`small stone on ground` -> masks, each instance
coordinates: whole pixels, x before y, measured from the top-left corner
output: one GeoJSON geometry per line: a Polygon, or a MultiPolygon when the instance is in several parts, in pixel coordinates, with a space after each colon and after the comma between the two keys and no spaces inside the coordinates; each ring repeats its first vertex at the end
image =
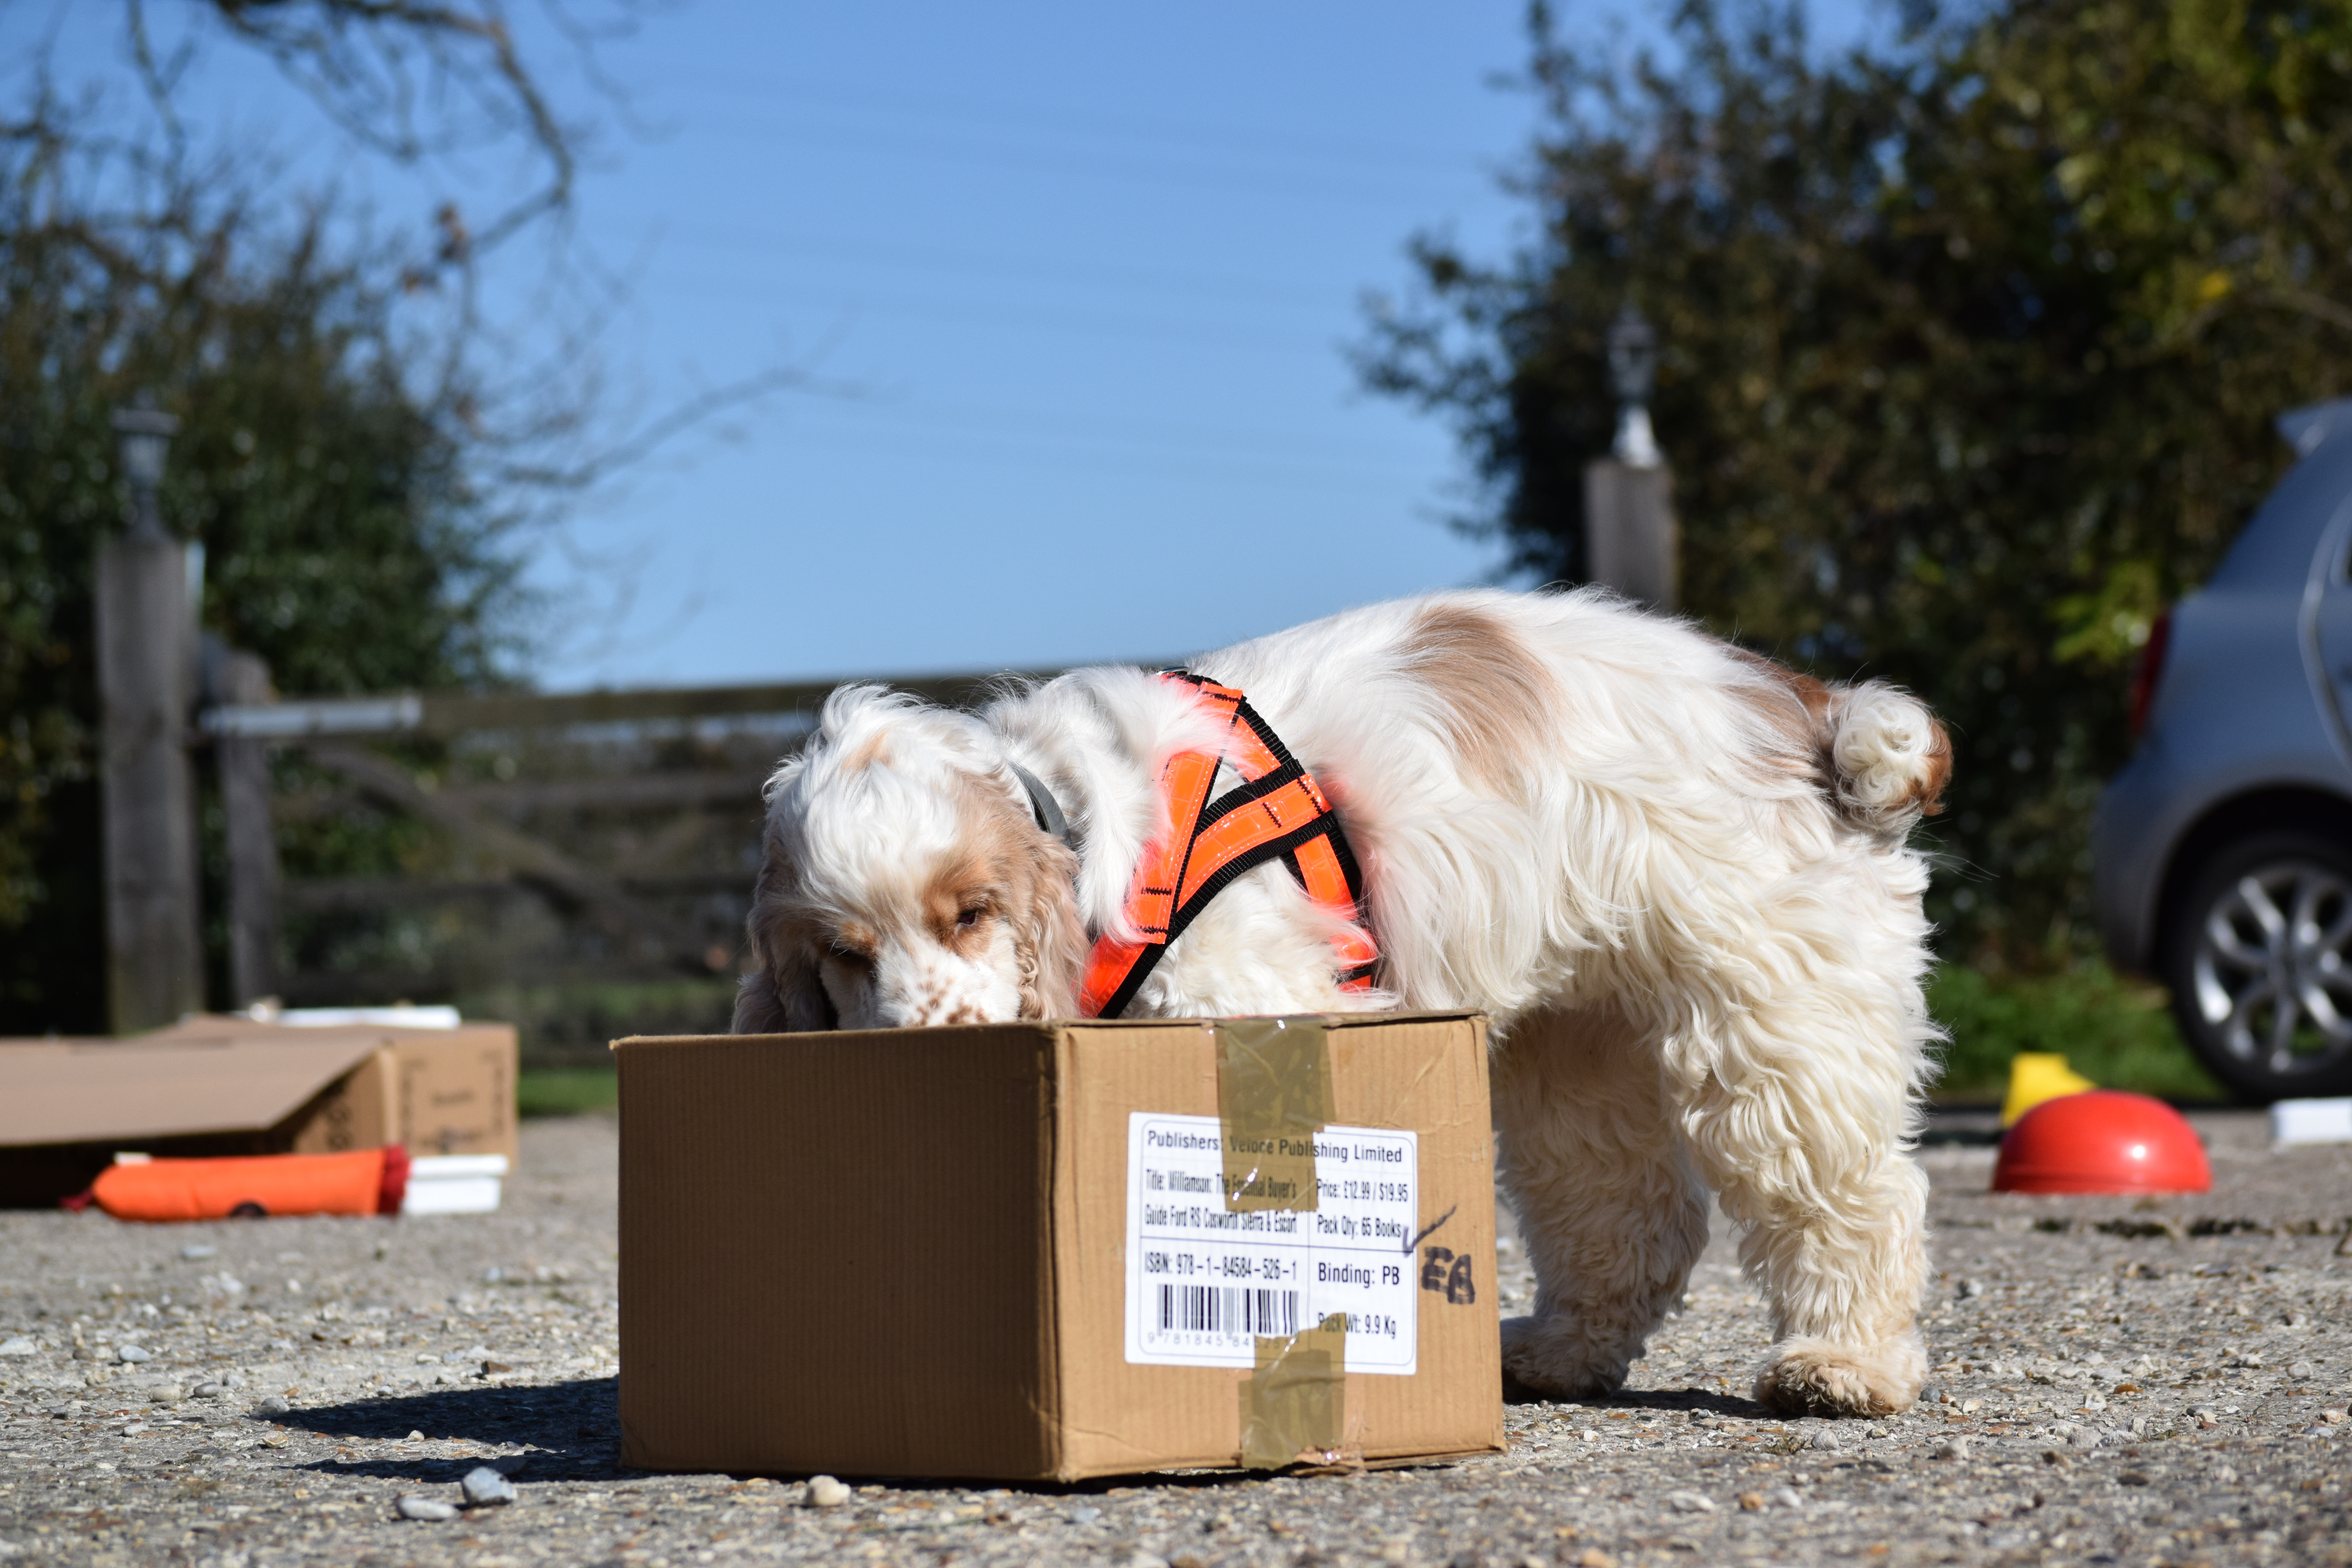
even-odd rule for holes
{"type": "Polygon", "coordinates": [[[461,1481],[461,1488],[467,1502],[477,1507],[509,1504],[515,1501],[518,1494],[515,1486],[505,1475],[488,1466],[479,1466],[467,1472],[461,1481]]]}

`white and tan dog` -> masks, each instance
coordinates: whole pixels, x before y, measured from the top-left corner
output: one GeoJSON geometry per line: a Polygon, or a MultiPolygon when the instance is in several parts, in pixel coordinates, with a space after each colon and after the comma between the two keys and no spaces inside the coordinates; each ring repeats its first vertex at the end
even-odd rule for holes
{"type": "MultiPolygon", "coordinates": [[[[1506,1370],[1536,1392],[1577,1398],[1614,1389],[1681,1291],[1706,1238],[1709,1189],[1743,1232],[1741,1258],[1769,1300],[1775,1340],[1756,1394],[1786,1412],[1878,1415],[1910,1405],[1926,1370],[1914,1320],[1922,1287],[1925,1179],[1907,1154],[1934,1028],[1924,1005],[1926,863],[1906,835],[1936,801],[1950,766],[1944,731],[1917,700],[1882,683],[1829,687],[1591,590],[1562,594],[1450,593],[1361,609],[1202,657],[1192,669],[1242,691],[1326,789],[1362,865],[1381,965],[1373,995],[1339,989],[1329,912],[1275,862],[1221,892],[1151,973],[1126,1016],[1183,1016],[1473,1006],[1492,1016],[1498,1153],[1539,1284],[1533,1315],[1504,1323],[1506,1370]]],[[[809,745],[773,775],[738,1032],[879,1027],[1068,1016],[1092,940],[1134,937],[1124,909],[1139,857],[1168,826],[1157,784],[1171,754],[1216,743],[1188,689],[1131,668],[1077,670],[965,715],[866,687],[835,693],[809,745]],[[1042,828],[1016,766],[1043,780],[1067,816],[1070,846],[1042,828]]]]}

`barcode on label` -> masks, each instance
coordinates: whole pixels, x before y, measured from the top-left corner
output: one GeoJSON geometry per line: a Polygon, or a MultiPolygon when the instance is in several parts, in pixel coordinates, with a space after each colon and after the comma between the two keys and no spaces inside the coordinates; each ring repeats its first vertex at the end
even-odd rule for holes
{"type": "Polygon", "coordinates": [[[1162,1284],[1158,1287],[1158,1328],[1166,1331],[1286,1337],[1299,1332],[1300,1293],[1296,1291],[1162,1284]]]}

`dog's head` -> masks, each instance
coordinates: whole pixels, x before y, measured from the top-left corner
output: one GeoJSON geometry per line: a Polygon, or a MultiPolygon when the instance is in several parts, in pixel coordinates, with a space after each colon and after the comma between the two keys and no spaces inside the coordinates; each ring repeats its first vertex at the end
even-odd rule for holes
{"type": "Polygon", "coordinates": [[[1070,848],[1038,826],[1029,798],[995,738],[977,721],[869,686],[834,693],[806,749],[782,764],[770,782],[762,859],[749,928],[756,970],[742,981],[733,1024],[739,1033],[891,1027],[1068,1016],[1087,949],[1073,889],[1077,862],[1070,848]]]}

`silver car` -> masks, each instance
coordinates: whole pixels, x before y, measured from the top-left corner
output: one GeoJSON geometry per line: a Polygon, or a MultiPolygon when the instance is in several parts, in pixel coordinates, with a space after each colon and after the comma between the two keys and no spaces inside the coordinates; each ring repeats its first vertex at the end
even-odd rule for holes
{"type": "Polygon", "coordinates": [[[2094,840],[2095,894],[2104,941],[2118,968],[2154,974],[2168,985],[2181,1030],[2215,1076],[2248,1100],[2352,1094],[2352,397],[2286,414],[2278,427],[2302,458],[2258,510],[2207,584],[2157,624],[2144,653],[2134,695],[2134,720],[2144,734],[2135,757],[2102,795],[2094,840]]]}

